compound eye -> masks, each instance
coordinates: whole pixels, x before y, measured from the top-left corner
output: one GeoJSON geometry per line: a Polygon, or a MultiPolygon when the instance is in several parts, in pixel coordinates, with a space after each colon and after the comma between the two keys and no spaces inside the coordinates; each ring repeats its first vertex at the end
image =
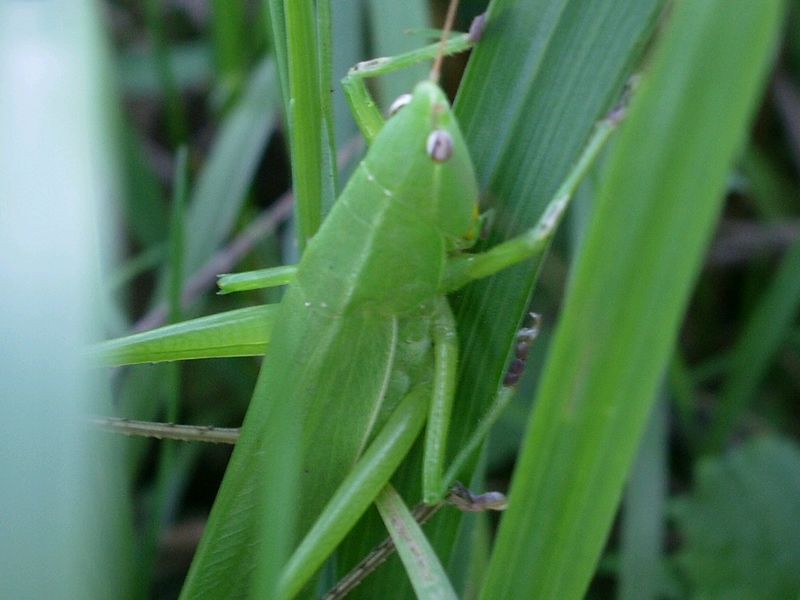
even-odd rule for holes
{"type": "Polygon", "coordinates": [[[406,93],[401,95],[392,102],[389,109],[389,115],[391,116],[398,112],[402,108],[411,102],[412,98],[411,94],[406,93]]]}
{"type": "Polygon", "coordinates": [[[441,129],[436,129],[427,137],[426,148],[427,153],[435,162],[443,162],[447,160],[452,156],[453,148],[453,142],[452,138],[448,132],[441,129]]]}

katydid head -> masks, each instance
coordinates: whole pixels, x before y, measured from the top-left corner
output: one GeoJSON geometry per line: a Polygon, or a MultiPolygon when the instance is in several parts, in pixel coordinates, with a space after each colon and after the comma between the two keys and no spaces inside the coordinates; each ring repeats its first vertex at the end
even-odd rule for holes
{"type": "Polygon", "coordinates": [[[403,94],[394,101],[389,110],[389,119],[372,144],[372,155],[387,159],[369,163],[379,181],[396,181],[404,193],[397,195],[397,200],[407,205],[413,205],[414,213],[435,227],[441,234],[447,250],[463,249],[465,240],[476,239],[478,226],[477,185],[468,151],[446,95],[438,85],[438,81],[447,37],[452,27],[458,2],[451,0],[439,45],[439,50],[428,80],[418,83],[411,94],[403,94]],[[377,172],[384,165],[393,171],[378,176],[377,172]]]}
{"type": "MultiPolygon", "coordinates": [[[[447,97],[440,87],[432,81],[423,81],[417,84],[409,98],[404,98],[403,106],[390,118],[372,145],[392,158],[386,163],[388,172],[378,177],[388,189],[395,188],[406,192],[397,195],[397,201],[410,205],[418,215],[430,222],[441,232],[450,249],[459,245],[458,241],[471,236],[476,225],[478,188],[468,150],[447,97]],[[390,186],[389,181],[397,182],[390,186]]],[[[379,169],[379,165],[371,164],[373,170],[379,169]]]]}
{"type": "MultiPolygon", "coordinates": [[[[476,229],[478,188],[469,153],[444,92],[434,82],[424,81],[416,85],[409,102],[387,120],[372,142],[359,168],[343,192],[337,206],[347,206],[347,210],[333,211],[314,240],[326,239],[329,229],[326,225],[341,213],[347,222],[357,215],[353,227],[355,231],[370,227],[368,259],[360,267],[359,286],[353,288],[348,300],[391,314],[402,314],[418,310],[436,294],[443,276],[447,252],[466,247],[464,242],[476,229]],[[391,273],[392,286],[386,286],[386,273],[391,273]],[[370,241],[380,237],[380,244],[370,241]]],[[[313,239],[304,256],[303,261],[312,260],[317,247],[313,239]]],[[[326,246],[324,259],[328,265],[337,263],[326,246]]],[[[334,270],[330,274],[335,279],[341,277],[334,270]]]]}

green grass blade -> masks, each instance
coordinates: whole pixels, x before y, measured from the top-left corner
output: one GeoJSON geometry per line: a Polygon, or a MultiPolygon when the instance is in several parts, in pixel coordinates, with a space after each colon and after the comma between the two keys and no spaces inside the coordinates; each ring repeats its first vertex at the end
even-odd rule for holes
{"type": "Polygon", "coordinates": [[[94,359],[107,366],[193,359],[241,356],[255,356],[264,355],[278,305],[264,305],[233,310],[182,322],[104,342],[94,346],[91,352],[94,359]]]}
{"type": "Polygon", "coordinates": [[[249,48],[247,44],[251,38],[247,33],[245,4],[238,2],[229,2],[225,0],[212,0],[211,5],[211,15],[210,22],[218,84],[223,91],[223,96],[228,96],[231,92],[235,92],[241,83],[245,71],[249,48]]]}
{"type": "Polygon", "coordinates": [[[205,263],[231,231],[244,201],[253,176],[275,122],[274,116],[278,101],[275,91],[275,75],[272,60],[266,57],[254,70],[241,98],[231,110],[222,124],[205,166],[194,186],[186,217],[186,249],[184,265],[185,273],[194,273],[205,263]]]}
{"type": "Polygon", "coordinates": [[[655,405],[650,415],[648,424],[640,444],[625,492],[620,547],[620,563],[617,600],[654,600],[660,597],[662,572],[663,548],[665,537],[665,511],[668,477],[668,413],[666,401],[655,405]]]}
{"type": "Polygon", "coordinates": [[[270,35],[271,49],[277,68],[280,87],[283,112],[288,121],[289,107],[289,84],[287,46],[284,4],[283,0],[262,0],[264,13],[268,15],[270,35]]]}
{"type": "Polygon", "coordinates": [[[439,560],[421,528],[409,511],[402,498],[389,483],[376,498],[376,505],[389,532],[410,579],[418,600],[457,600],[457,596],[439,560]]]}
{"type": "Polygon", "coordinates": [[[315,234],[321,224],[323,200],[323,148],[325,144],[325,133],[323,127],[317,25],[314,3],[286,0],[284,4],[287,47],[289,92],[288,113],[292,177],[295,200],[296,232],[298,249],[302,252],[308,239],[315,234]]]}
{"type": "Polygon", "coordinates": [[[322,155],[322,187],[323,185],[321,208],[324,217],[330,210],[337,196],[339,188],[338,178],[337,145],[335,134],[333,88],[333,17],[331,11],[331,0],[321,0],[317,2],[318,12],[318,27],[320,62],[320,80],[321,114],[323,134],[322,155]]]}
{"type": "Polygon", "coordinates": [[[124,209],[127,226],[133,238],[144,247],[152,248],[161,243],[167,237],[165,225],[168,221],[160,184],[151,170],[151,166],[146,160],[144,146],[140,138],[127,121],[120,115],[120,132],[123,161],[122,175],[125,201],[124,209]]]}
{"type": "Polygon", "coordinates": [[[0,507],[0,576],[2,597],[51,599],[130,597],[134,588],[132,515],[126,500],[117,446],[109,438],[89,435],[80,423],[84,415],[107,397],[98,373],[91,371],[81,351],[99,330],[99,250],[108,250],[97,235],[110,226],[108,201],[118,193],[114,161],[109,152],[114,140],[112,108],[118,100],[109,88],[108,55],[98,27],[103,17],[95,2],[8,2],[0,3],[0,129],[5,137],[0,145],[0,187],[2,198],[0,237],[4,277],[10,288],[0,301],[0,335],[4,341],[0,371],[0,507]]]}
{"type": "Polygon", "coordinates": [[[636,445],[675,339],[677,328],[720,205],[725,179],[735,153],[739,149],[777,39],[781,5],[777,1],[754,3],[744,0],[686,1],[678,4],[654,60],[651,73],[642,84],[608,162],[608,170],[600,186],[595,213],[585,239],[541,381],[535,409],[510,492],[509,508],[503,519],[482,598],[580,598],[585,593],[607,535],[636,445]]]}
{"type": "MultiPolygon", "coordinates": [[[[181,467],[188,467],[187,463],[178,460],[180,449],[174,440],[165,440],[159,445],[154,488],[144,538],[142,555],[144,563],[148,565],[147,573],[151,573],[157,552],[159,537],[174,518],[176,498],[181,486],[175,484],[186,479],[185,468],[180,472],[181,467]]],[[[188,155],[186,146],[181,144],[176,154],[172,188],[173,192],[169,244],[168,299],[170,324],[180,321],[182,312],[181,293],[183,280],[184,216],[188,183],[188,155]]],[[[181,387],[181,364],[173,363],[166,367],[165,390],[163,405],[167,422],[176,423],[180,413],[181,387]]]]}
{"type": "Polygon", "coordinates": [[[181,320],[181,294],[184,277],[183,261],[185,232],[184,227],[184,217],[188,184],[188,154],[186,146],[181,146],[176,155],[173,183],[173,191],[169,246],[169,282],[168,289],[169,323],[176,323],[181,320]]]}
{"type": "Polygon", "coordinates": [[[728,366],[728,375],[721,397],[718,411],[704,445],[705,450],[709,452],[719,451],[729,439],[748,403],[756,397],[758,387],[781,344],[786,340],[800,308],[800,239],[797,239],[783,258],[773,280],[750,315],[734,348],[728,366]]]}
{"type": "MultiPolygon", "coordinates": [[[[627,74],[648,34],[660,2],[632,0],[594,2],[589,6],[577,1],[545,2],[538,0],[498,0],[489,7],[487,30],[473,54],[455,105],[484,189],[486,208],[495,208],[496,216],[485,246],[492,246],[533,226],[574,164],[595,123],[618,98],[627,74]]],[[[462,408],[452,428],[451,445],[457,449],[487,406],[502,379],[519,323],[528,305],[539,263],[528,262],[473,284],[456,295],[455,300],[462,351],[459,384],[459,403],[462,408]]]]}
{"type": "MultiPolygon", "coordinates": [[[[331,16],[332,24],[332,75],[333,83],[331,95],[335,134],[335,138],[340,146],[346,144],[357,135],[358,131],[339,82],[353,65],[369,56],[365,39],[367,33],[363,25],[363,11],[360,3],[338,3],[331,16]]],[[[346,175],[343,169],[341,176],[346,175]]],[[[340,178],[340,185],[344,180],[340,178]]]]}

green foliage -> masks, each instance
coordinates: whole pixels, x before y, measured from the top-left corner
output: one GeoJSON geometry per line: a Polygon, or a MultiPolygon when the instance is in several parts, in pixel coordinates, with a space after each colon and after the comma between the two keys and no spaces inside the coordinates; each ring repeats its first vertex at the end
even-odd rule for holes
{"type": "Polygon", "coordinates": [[[696,469],[694,490],[675,501],[674,511],[677,529],[684,538],[677,562],[688,583],[692,598],[707,600],[721,599],[742,600],[752,598],[774,600],[794,598],[800,589],[800,521],[797,517],[800,512],[800,448],[792,441],[772,436],[763,436],[751,440],[721,456],[701,460],[696,469]]]}

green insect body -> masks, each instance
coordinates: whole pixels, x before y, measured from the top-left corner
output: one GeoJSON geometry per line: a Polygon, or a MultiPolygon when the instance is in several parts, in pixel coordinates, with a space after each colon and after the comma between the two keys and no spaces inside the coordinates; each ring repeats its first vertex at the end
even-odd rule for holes
{"type": "MultiPolygon", "coordinates": [[[[502,494],[475,495],[463,488],[450,489],[510,400],[536,327],[521,330],[516,346],[509,344],[510,367],[492,402],[445,469],[445,448],[455,391],[458,352],[455,322],[445,295],[524,260],[544,254],[574,192],[624,114],[627,96],[600,121],[573,167],[534,227],[481,253],[461,253],[472,245],[482,222],[477,209],[478,186],[469,154],[445,95],[434,81],[419,82],[413,93],[392,105],[400,110],[385,122],[370,97],[363,79],[436,57],[432,75],[435,79],[442,56],[466,50],[479,40],[486,20],[481,15],[467,33],[406,54],[359,63],[342,82],[354,117],[371,146],[317,234],[308,242],[299,264],[221,277],[220,286],[224,293],[291,283],[279,305],[232,311],[104,343],[94,350],[109,364],[258,354],[266,347],[264,361],[242,429],[180,597],[187,600],[253,597],[288,599],[299,595],[335,548],[340,547],[338,570],[354,567],[331,592],[340,597],[367,574],[386,547],[370,552],[377,526],[362,517],[374,501],[389,529],[396,530],[397,507],[403,503],[394,486],[410,501],[423,497],[427,515],[445,498],[463,510],[503,510],[506,501],[502,494]],[[412,450],[425,426],[424,441],[412,450]]],[[[100,426],[116,431],[170,438],[172,426],[100,419],[100,426]]],[[[405,548],[406,567],[415,571],[420,555],[405,548]]],[[[430,563],[436,563],[443,583],[447,578],[425,540],[430,563]]],[[[446,582],[436,597],[456,597],[446,582]]],[[[210,430],[203,429],[190,439],[211,439],[210,430]]],[[[444,30],[450,29],[455,6],[451,4],[444,30]]],[[[188,427],[181,427],[180,438],[189,439],[188,427]]],[[[215,439],[231,433],[218,431],[215,439]]]]}
{"type": "Polygon", "coordinates": [[[200,547],[182,597],[226,597],[232,590],[216,576],[220,572],[246,589],[253,565],[253,550],[260,536],[287,552],[301,541],[374,437],[396,412],[406,424],[395,465],[402,459],[423,426],[435,387],[452,383],[436,381],[436,337],[453,337],[438,323],[450,313],[441,294],[449,256],[475,236],[478,188],[469,154],[443,91],[434,83],[425,81],[416,86],[409,103],[385,123],[324,223],[306,248],[294,279],[280,304],[254,397],[221,488],[200,547]],[[286,489],[297,489],[295,534],[290,539],[274,540],[268,526],[257,535],[261,507],[281,505],[252,473],[273,467],[275,439],[295,434],[300,469],[297,482],[287,482],[286,489]],[[238,551],[217,557],[211,550],[223,537],[244,536],[238,551]],[[326,420],[328,402],[347,402],[348,420],[330,423],[326,420]],[[282,407],[289,411],[290,424],[281,420],[282,407]]]}
{"type": "MultiPolygon", "coordinates": [[[[256,354],[266,347],[264,364],[235,450],[185,584],[181,598],[295,597],[375,501],[384,519],[399,498],[388,484],[390,478],[408,501],[422,497],[430,507],[440,502],[509,402],[535,329],[523,329],[515,347],[509,346],[511,365],[494,399],[444,470],[445,445],[455,391],[457,348],[455,322],[445,295],[469,283],[545,252],[572,195],[623,116],[628,95],[599,122],[575,164],[534,227],[482,253],[461,253],[471,245],[482,221],[477,217],[477,185],[467,151],[443,92],[432,81],[419,84],[407,105],[381,127],[374,106],[362,101],[367,89],[355,81],[440,52],[432,46],[422,52],[358,65],[344,82],[358,122],[371,147],[324,224],[308,245],[299,265],[224,276],[219,283],[226,292],[291,283],[280,305],[233,311],[103,343],[94,351],[110,364],[256,354]],[[410,451],[427,421],[424,443],[410,451]]],[[[354,566],[335,588],[337,595],[355,585],[375,565],[370,546],[379,527],[364,521],[342,547],[339,569],[354,566]]],[[[99,425],[115,432],[210,440],[210,430],[172,432],[172,426],[99,419],[99,425]]],[[[461,510],[503,509],[503,495],[476,495],[455,492],[461,510]]],[[[474,41],[468,33],[447,42],[447,51],[460,51],[474,41]]]]}

